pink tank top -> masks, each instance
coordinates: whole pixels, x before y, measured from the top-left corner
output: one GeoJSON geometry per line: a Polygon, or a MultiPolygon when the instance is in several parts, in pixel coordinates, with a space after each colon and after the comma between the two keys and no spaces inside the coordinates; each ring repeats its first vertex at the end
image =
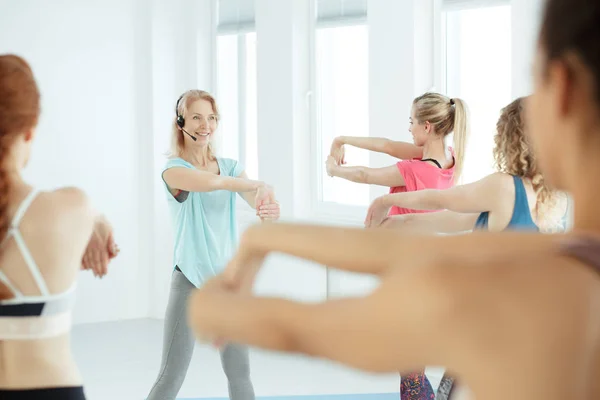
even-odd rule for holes
{"type": "MultiPolygon", "coordinates": [[[[397,193],[409,192],[426,189],[447,189],[453,186],[454,166],[448,169],[442,169],[432,163],[421,161],[421,159],[414,159],[399,161],[396,165],[405,182],[405,186],[395,187],[390,188],[390,194],[397,193]]],[[[412,210],[395,206],[390,209],[389,215],[394,215],[414,213],[420,213],[433,212],[428,210],[412,210]]],[[[454,157],[454,150],[450,148],[451,155],[454,157]]]]}

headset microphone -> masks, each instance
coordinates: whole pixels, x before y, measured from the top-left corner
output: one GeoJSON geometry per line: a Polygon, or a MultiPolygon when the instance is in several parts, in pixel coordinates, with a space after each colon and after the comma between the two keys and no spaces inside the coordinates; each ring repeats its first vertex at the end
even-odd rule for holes
{"type": "Polygon", "coordinates": [[[176,106],[176,115],[177,117],[176,122],[180,129],[189,136],[195,141],[197,141],[197,137],[194,136],[189,133],[182,128],[185,126],[185,120],[182,115],[179,114],[178,109],[179,104],[183,97],[184,97],[185,93],[181,95],[177,101],[176,106]]]}
{"type": "Polygon", "coordinates": [[[197,138],[186,131],[182,128],[180,129],[189,136],[195,141],[197,141],[197,138]]]}

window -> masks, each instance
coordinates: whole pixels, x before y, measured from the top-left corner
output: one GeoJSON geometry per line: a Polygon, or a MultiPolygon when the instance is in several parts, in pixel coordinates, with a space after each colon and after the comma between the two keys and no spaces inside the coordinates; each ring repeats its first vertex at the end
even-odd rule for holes
{"type": "Polygon", "coordinates": [[[250,178],[258,179],[257,123],[257,100],[256,35],[255,31],[245,33],[223,34],[217,36],[217,89],[216,93],[221,113],[221,121],[219,130],[218,145],[220,152],[224,157],[232,158],[241,162],[250,178]]]}
{"type": "MultiPolygon", "coordinates": [[[[367,206],[369,202],[369,186],[350,182],[339,178],[330,178],[325,171],[325,161],[329,153],[332,142],[336,136],[369,136],[369,120],[368,33],[367,25],[352,25],[317,28],[315,40],[316,49],[317,139],[321,165],[318,172],[320,176],[319,201],[356,206],[367,206]]],[[[346,150],[347,165],[368,165],[369,157],[367,152],[349,146],[346,150]]]]}
{"type": "Polygon", "coordinates": [[[471,136],[466,155],[463,183],[468,183],[480,179],[494,171],[492,150],[494,146],[494,137],[496,125],[501,109],[512,101],[511,52],[511,9],[510,4],[478,8],[448,9],[445,13],[446,28],[445,33],[446,91],[449,96],[458,97],[466,101],[470,110],[471,136]]]}
{"type": "Polygon", "coordinates": [[[239,142],[238,133],[239,129],[238,114],[239,97],[238,88],[238,53],[237,46],[238,42],[237,35],[224,35],[217,38],[217,99],[220,109],[221,118],[218,137],[220,154],[228,158],[239,159],[239,142]]]}

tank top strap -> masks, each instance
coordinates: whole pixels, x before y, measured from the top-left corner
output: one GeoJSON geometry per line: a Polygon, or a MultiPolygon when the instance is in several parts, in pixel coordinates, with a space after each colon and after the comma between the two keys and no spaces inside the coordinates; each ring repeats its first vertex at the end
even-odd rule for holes
{"type": "Polygon", "coordinates": [[[527,197],[527,193],[522,179],[517,176],[512,176],[515,188],[515,209],[520,209],[529,211],[529,205],[527,197]]]}

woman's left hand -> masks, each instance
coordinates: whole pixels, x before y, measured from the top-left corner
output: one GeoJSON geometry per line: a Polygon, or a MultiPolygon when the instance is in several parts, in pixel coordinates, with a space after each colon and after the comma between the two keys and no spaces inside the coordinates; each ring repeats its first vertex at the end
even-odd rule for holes
{"type": "Polygon", "coordinates": [[[328,175],[328,176],[333,177],[335,176],[336,169],[339,165],[334,157],[330,155],[330,156],[327,157],[326,164],[326,171],[328,175]]]}
{"type": "Polygon", "coordinates": [[[82,259],[82,270],[92,270],[95,276],[101,278],[107,273],[109,261],[117,256],[120,250],[114,241],[114,236],[112,227],[108,221],[104,216],[98,216],[95,222],[93,231],[82,259]]]}
{"type": "Polygon", "coordinates": [[[384,197],[386,196],[381,196],[373,201],[368,210],[366,218],[364,223],[366,228],[375,227],[379,227],[383,223],[387,216],[390,208],[389,206],[385,204],[384,197]]]}
{"type": "Polygon", "coordinates": [[[274,200],[274,202],[261,205],[257,207],[257,215],[263,220],[278,220],[280,216],[280,206],[278,202],[274,200]]]}

